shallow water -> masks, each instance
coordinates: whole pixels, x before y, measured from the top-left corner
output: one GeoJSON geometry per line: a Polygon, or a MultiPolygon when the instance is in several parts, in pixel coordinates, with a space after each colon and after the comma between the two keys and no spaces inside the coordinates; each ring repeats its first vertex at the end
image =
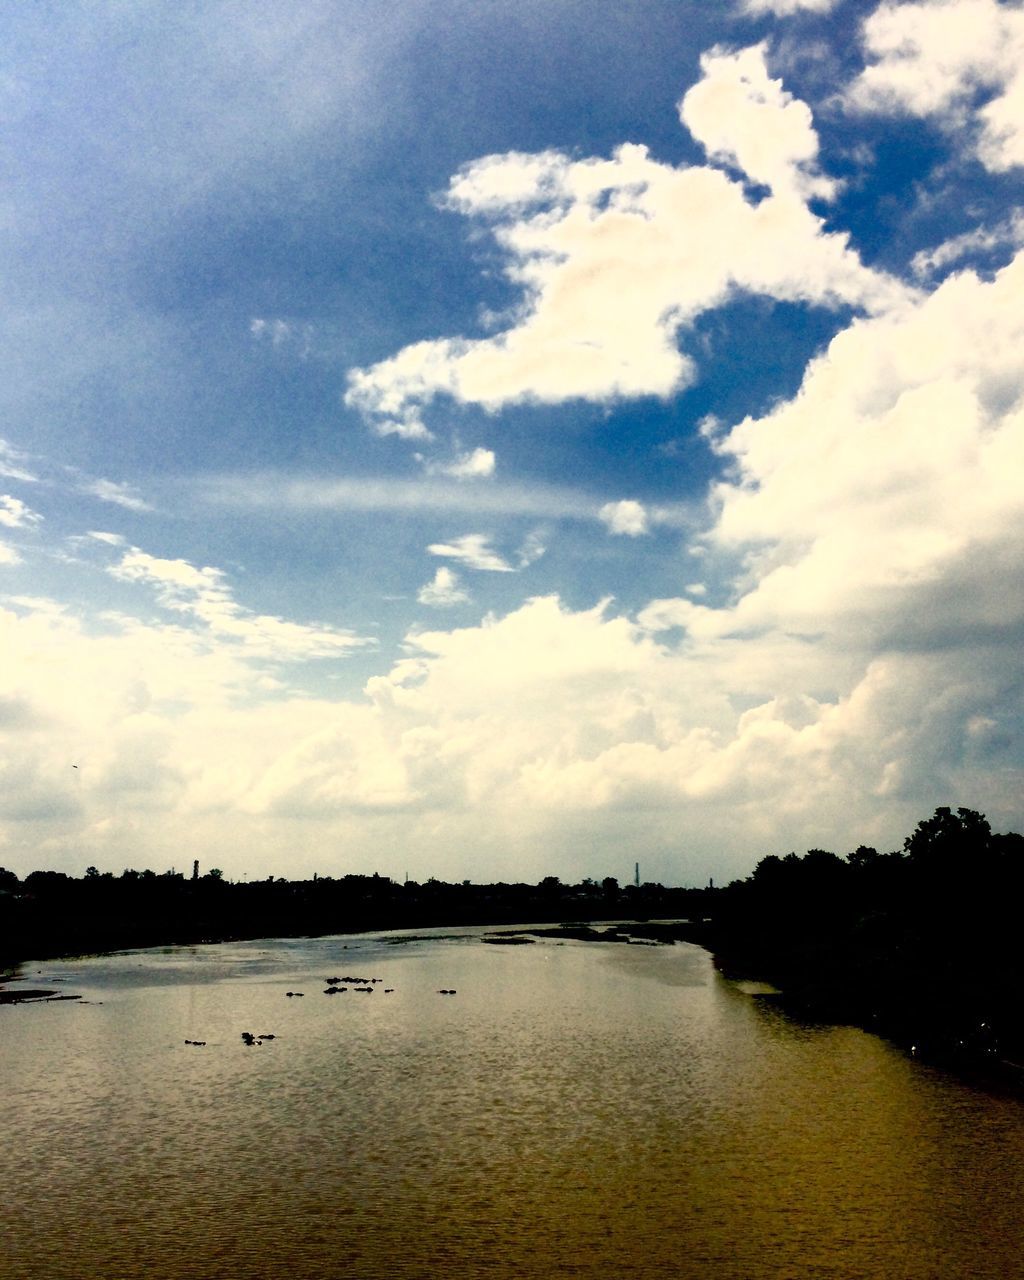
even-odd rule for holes
{"type": "Polygon", "coordinates": [[[701,949],[546,941],[518,947],[483,945],[475,929],[394,944],[395,935],[234,943],[30,965],[24,977],[84,999],[0,1008],[3,1143],[0,1149],[6,1239],[0,1249],[0,1274],[21,1280],[263,1277],[497,1277],[904,1278],[1011,1277],[1024,1275],[1024,1104],[973,1089],[854,1029],[802,1027],[717,975],[701,949]],[[326,976],[380,977],[373,994],[322,995],[326,976]],[[276,1037],[249,1048],[242,1031],[276,1037]]]}

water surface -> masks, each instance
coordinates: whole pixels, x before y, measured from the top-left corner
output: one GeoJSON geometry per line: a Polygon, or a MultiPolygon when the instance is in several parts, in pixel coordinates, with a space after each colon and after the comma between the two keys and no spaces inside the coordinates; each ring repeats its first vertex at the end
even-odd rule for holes
{"type": "Polygon", "coordinates": [[[82,1001],[0,1007],[3,1142],[0,1153],[6,1231],[0,1274],[20,1280],[256,1277],[692,1277],[710,1280],[1007,1277],[1024,1275],[1024,1108],[1018,1100],[971,1088],[854,1029],[802,1027],[716,974],[700,948],[544,941],[517,948],[482,944],[480,930],[461,930],[395,944],[396,935],[245,942],[27,965],[24,980],[82,996],[82,1001]],[[373,993],[323,994],[325,977],[377,977],[373,993]],[[276,1037],[252,1048],[241,1041],[244,1031],[276,1037]]]}

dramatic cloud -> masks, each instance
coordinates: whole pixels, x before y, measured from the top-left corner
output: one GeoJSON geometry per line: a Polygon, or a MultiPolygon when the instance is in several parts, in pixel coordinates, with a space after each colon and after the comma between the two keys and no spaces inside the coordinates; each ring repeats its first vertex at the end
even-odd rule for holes
{"type": "Polygon", "coordinates": [[[426,549],[432,555],[454,559],[476,570],[496,572],[512,572],[514,568],[490,547],[488,537],[478,534],[469,534],[462,536],[447,544],[432,544],[426,549]]]}
{"type": "Polygon", "coordinates": [[[931,0],[925,3],[883,3],[864,23],[863,37],[866,54],[873,59],[849,89],[846,101],[856,110],[935,117],[953,131],[969,130],[978,159],[992,172],[1004,172],[1024,163],[1024,9],[994,0],[931,0]]]}
{"type": "Polygon", "coordinates": [[[767,198],[751,200],[743,184],[714,167],[673,167],[655,162],[641,145],[623,145],[608,159],[574,160],[562,152],[496,154],[470,164],[451,180],[447,206],[485,223],[506,259],[506,276],[523,294],[517,325],[486,339],[451,338],[413,343],[379,364],[350,372],[346,403],[366,415],[378,432],[416,439],[430,436],[422,412],[439,393],[492,411],[517,402],[558,403],[574,399],[605,401],[638,396],[669,396],[695,379],[693,360],[678,349],[679,338],[699,315],[744,292],[824,306],[849,305],[877,311],[902,300],[905,291],[892,280],[863,266],[842,234],[827,231],[805,203],[810,196],[830,194],[834,186],[816,171],[817,141],[807,106],[795,100],[765,70],[763,45],[735,53],[714,52],[703,59],[704,78],[684,97],[680,114],[713,158],[744,169],[749,179],[772,188],[767,198]]]}
{"type": "Polygon", "coordinates": [[[422,604],[440,607],[445,607],[469,601],[468,593],[462,588],[457,573],[446,567],[439,567],[432,581],[424,585],[417,594],[417,601],[422,604]]]}
{"type": "MultiPolygon", "coordinates": [[[[16,190],[5,226],[26,228],[7,295],[5,418],[31,453],[0,442],[3,484],[34,499],[0,498],[0,533],[33,546],[31,565],[0,542],[0,860],[19,869],[182,865],[182,849],[235,875],[367,872],[474,880],[626,874],[638,857],[651,879],[696,883],[747,873],[760,855],[814,846],[891,848],[938,803],[982,808],[999,828],[1024,821],[1024,693],[1024,252],[1007,176],[1024,154],[1022,6],[989,0],[837,5],[829,0],[736,0],[680,25],[664,5],[611,27],[583,51],[537,39],[500,49],[503,79],[465,77],[467,50],[430,24],[353,17],[341,49],[331,5],[297,20],[228,19],[191,72],[155,114],[125,112],[152,95],[157,6],[131,42],[78,39],[90,22],[26,24],[46,59],[14,57],[29,109],[10,134],[26,173],[36,164],[34,207],[16,190]],[[352,363],[346,401],[378,434],[438,441],[409,460],[364,432],[329,428],[339,366],[352,363]],[[865,111],[929,119],[894,162],[872,166],[865,111]],[[102,89],[83,137],[110,137],[114,151],[64,147],[87,74],[102,89]],[[793,18],[778,46],[706,46],[754,29],[737,19],[793,18]],[[863,28],[865,70],[845,92],[828,68],[846,64],[852,22],[874,9],[863,28]],[[864,264],[844,225],[861,230],[878,259],[911,263],[904,282],[864,264]],[[511,413],[500,469],[490,447],[507,407],[575,404],[580,413],[511,413]],[[149,512],[158,557],[114,531],[134,513],[149,512]],[[457,155],[466,159],[433,210],[414,204],[457,155]],[[354,109],[372,72],[379,120],[354,109]],[[553,56],[566,73],[536,114],[553,56]],[[447,63],[427,78],[421,72],[441,36],[447,63]],[[626,27],[667,39],[622,49],[626,27]],[[677,149],[663,142],[679,96],[677,149]]],[[[475,7],[467,43],[484,52],[490,6],[475,7]]]]}
{"type": "Polygon", "coordinates": [[[1017,620],[1017,566],[1024,562],[1024,497],[1016,480],[1024,463],[1024,262],[1023,253],[989,283],[970,273],[953,276],[916,308],[901,316],[861,320],[834,339],[827,354],[811,364],[799,396],[764,419],[738,424],[722,445],[741,465],[742,483],[719,485],[720,515],[713,539],[721,547],[760,547],[750,565],[757,579],[725,621],[710,614],[694,617],[696,627],[745,628],[779,624],[808,636],[828,630],[850,637],[866,628],[889,644],[942,644],[1017,620]]]}
{"type": "MultiPolygon", "coordinates": [[[[490,873],[539,874],[557,857],[566,868],[583,842],[587,868],[614,856],[623,839],[654,869],[687,831],[684,876],[745,867],[752,852],[854,840],[891,846],[929,808],[950,798],[986,807],[997,824],[1018,820],[1013,801],[1024,767],[1015,727],[1022,713],[1018,659],[1024,636],[1024,502],[1017,479],[1024,469],[1024,253],[990,281],[962,272],[903,310],[853,321],[807,369],[799,393],[764,416],[721,429],[712,439],[735,474],[716,486],[705,559],[733,566],[731,598],[717,607],[696,582],[679,598],[654,602],[635,619],[610,614],[610,605],[575,612],[552,597],[537,599],[474,626],[410,634],[405,657],[368,683],[369,702],[266,701],[249,673],[250,709],[195,710],[175,722],[150,709],[144,732],[134,723],[113,733],[119,785],[140,787],[149,804],[168,805],[213,840],[219,811],[314,849],[325,831],[344,831],[349,858],[378,858],[382,831],[421,858],[451,875],[470,868],[449,850],[491,848],[490,873]],[[164,758],[191,762],[172,782],[154,766],[146,790],[126,761],[164,758]]],[[[218,573],[130,552],[120,570],[158,587],[169,607],[203,615],[229,634],[237,616],[218,573]]],[[[510,569],[481,534],[431,546],[429,551],[479,569],[510,569]]],[[[139,645],[170,644],[173,633],[146,631],[139,645]]],[[[458,584],[440,574],[430,586],[440,595],[458,584]]],[[[238,649],[223,678],[241,680],[238,649]]],[[[31,681],[10,691],[32,706],[31,681]]],[[[25,805],[40,792],[24,781],[25,805]]]]}

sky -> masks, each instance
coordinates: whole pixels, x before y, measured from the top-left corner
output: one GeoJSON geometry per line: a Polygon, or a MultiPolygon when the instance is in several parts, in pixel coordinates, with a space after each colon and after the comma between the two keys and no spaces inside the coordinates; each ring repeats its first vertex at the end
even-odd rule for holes
{"type": "Polygon", "coordinates": [[[230,879],[363,873],[480,882],[616,876],[691,886],[743,876],[767,853],[894,847],[940,804],[981,809],[997,830],[1022,829],[1024,588],[1024,6],[1005,0],[294,0],[36,0],[5,6],[0,95],[0,863],[15,871],[221,868],[230,879]]]}

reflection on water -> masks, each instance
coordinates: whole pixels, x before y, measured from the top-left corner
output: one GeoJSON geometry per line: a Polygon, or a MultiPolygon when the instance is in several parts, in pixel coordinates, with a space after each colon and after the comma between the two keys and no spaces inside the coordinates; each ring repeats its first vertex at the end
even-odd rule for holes
{"type": "Polygon", "coordinates": [[[32,985],[60,977],[83,1001],[0,1009],[3,1079],[0,1165],[9,1239],[0,1255],[0,1274],[21,1280],[257,1277],[693,1277],[705,1280],[1010,1277],[1023,1273],[1024,1106],[968,1088],[855,1030],[801,1027],[717,976],[699,948],[576,943],[485,947],[466,929],[453,936],[392,946],[387,936],[229,944],[31,966],[32,985]],[[373,994],[322,995],[326,976],[380,977],[373,994]],[[247,1048],[242,1031],[276,1038],[247,1048]]]}

